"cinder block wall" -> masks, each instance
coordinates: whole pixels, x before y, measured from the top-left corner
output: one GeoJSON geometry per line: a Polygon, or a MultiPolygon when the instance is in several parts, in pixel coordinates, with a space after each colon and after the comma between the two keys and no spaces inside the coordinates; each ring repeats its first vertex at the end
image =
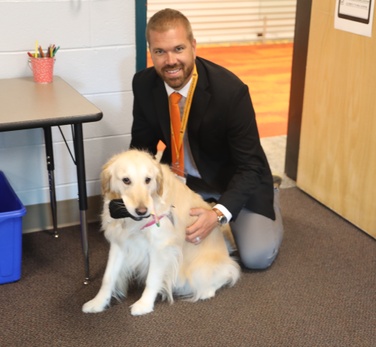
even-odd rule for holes
{"type": "MultiPolygon", "coordinates": [[[[104,112],[104,117],[100,122],[85,124],[84,129],[87,187],[88,197],[100,195],[99,175],[101,167],[110,156],[129,147],[132,105],[131,79],[135,71],[135,1],[115,0],[24,0],[18,1],[8,0],[0,0],[0,79],[30,76],[27,51],[34,51],[36,39],[45,50],[51,42],[61,47],[56,56],[55,74],[61,77],[104,112]]],[[[48,180],[45,159],[43,131],[39,129],[21,131],[7,132],[0,133],[0,167],[25,206],[34,214],[38,213],[35,205],[49,204],[48,180]]],[[[55,174],[57,198],[59,203],[77,199],[76,171],[59,131],[53,128],[55,162],[55,174]]],[[[70,127],[65,125],[62,129],[68,140],[72,147],[70,127]]],[[[34,227],[38,230],[38,222],[34,227]]]]}

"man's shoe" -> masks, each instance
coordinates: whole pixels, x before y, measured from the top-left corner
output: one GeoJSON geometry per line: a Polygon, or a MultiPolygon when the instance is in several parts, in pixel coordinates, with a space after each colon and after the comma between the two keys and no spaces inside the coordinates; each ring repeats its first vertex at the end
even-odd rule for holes
{"type": "Polygon", "coordinates": [[[279,189],[279,188],[282,183],[282,179],[281,177],[277,175],[273,175],[273,184],[275,189],[279,189]]]}

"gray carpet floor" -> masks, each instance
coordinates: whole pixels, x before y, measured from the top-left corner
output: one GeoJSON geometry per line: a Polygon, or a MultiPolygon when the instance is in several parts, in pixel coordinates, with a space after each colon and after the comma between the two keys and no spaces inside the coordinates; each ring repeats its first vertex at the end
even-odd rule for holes
{"type": "Polygon", "coordinates": [[[130,315],[129,305],[137,300],[141,292],[139,288],[132,288],[127,299],[122,302],[113,301],[111,308],[100,314],[82,314],[81,305],[98,292],[107,258],[108,246],[97,224],[89,224],[90,257],[92,280],[88,286],[83,285],[84,270],[78,226],[62,229],[60,238],[55,239],[45,232],[25,234],[23,240],[22,278],[19,282],[0,285],[0,345],[13,347],[134,346],[307,346],[371,347],[376,345],[376,241],[294,187],[281,190],[281,202],[285,228],[285,236],[278,258],[271,268],[265,271],[243,271],[241,278],[234,287],[221,290],[214,299],[195,303],[177,301],[172,305],[159,301],[155,304],[155,311],[145,316],[135,317],[130,315]]]}

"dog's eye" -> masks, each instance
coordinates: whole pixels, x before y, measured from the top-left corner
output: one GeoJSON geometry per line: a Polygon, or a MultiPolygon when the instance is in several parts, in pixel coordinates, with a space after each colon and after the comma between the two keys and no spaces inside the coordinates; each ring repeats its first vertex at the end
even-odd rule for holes
{"type": "Polygon", "coordinates": [[[145,183],[148,184],[151,182],[151,178],[147,177],[145,180],[145,183]]]}
{"type": "Polygon", "coordinates": [[[122,179],[123,183],[127,185],[130,185],[131,184],[131,180],[128,178],[126,177],[122,179]]]}

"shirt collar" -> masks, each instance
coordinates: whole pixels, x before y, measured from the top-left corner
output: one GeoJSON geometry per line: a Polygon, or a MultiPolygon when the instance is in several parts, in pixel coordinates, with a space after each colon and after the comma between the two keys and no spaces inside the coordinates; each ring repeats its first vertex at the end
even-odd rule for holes
{"type": "Polygon", "coordinates": [[[169,96],[174,92],[178,92],[180,94],[184,97],[187,98],[190,86],[192,82],[192,76],[189,81],[181,90],[177,91],[172,88],[166,83],[164,82],[165,87],[168,95],[169,96]]]}

